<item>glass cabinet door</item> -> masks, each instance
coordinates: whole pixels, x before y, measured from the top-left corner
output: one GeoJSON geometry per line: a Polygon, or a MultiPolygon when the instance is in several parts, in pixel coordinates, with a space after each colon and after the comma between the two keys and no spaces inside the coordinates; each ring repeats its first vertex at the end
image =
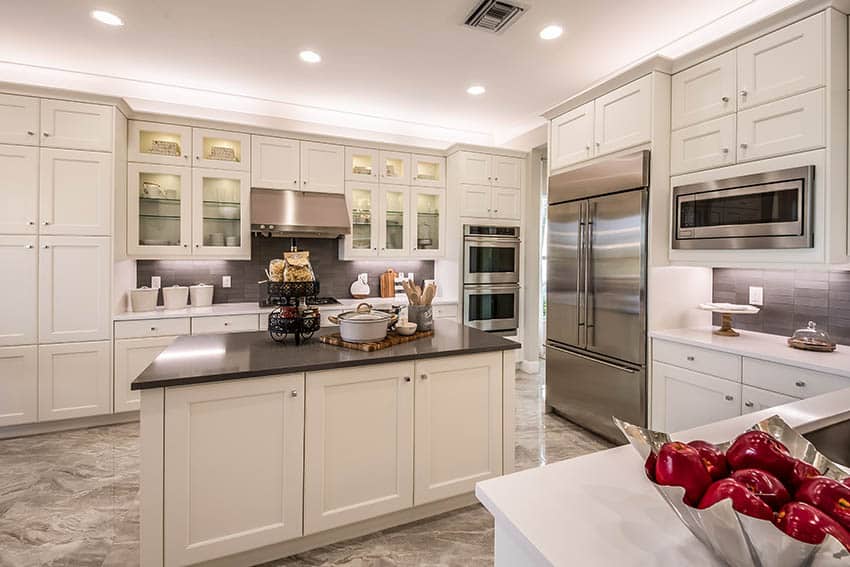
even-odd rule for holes
{"type": "Polygon", "coordinates": [[[377,256],[378,242],[378,184],[347,182],[346,187],[346,198],[350,212],[351,226],[351,235],[346,237],[346,252],[348,256],[377,256]]]}
{"type": "Polygon", "coordinates": [[[380,159],[378,150],[368,148],[346,147],[345,151],[346,173],[345,177],[346,181],[370,181],[375,182],[379,180],[380,159]]]}
{"type": "Polygon", "coordinates": [[[183,256],[191,254],[190,246],[191,206],[190,192],[191,188],[190,168],[181,167],[130,163],[128,167],[128,252],[131,256],[145,258],[156,258],[166,256],[183,256]]]}
{"type": "Polygon", "coordinates": [[[413,227],[413,236],[411,256],[421,256],[432,257],[440,255],[443,249],[444,229],[445,195],[444,190],[424,189],[417,189],[413,188],[411,196],[411,206],[414,214],[413,227]]]}
{"type": "Polygon", "coordinates": [[[410,168],[410,154],[404,153],[380,151],[381,181],[384,183],[389,183],[403,185],[409,185],[411,177],[410,168]]]}
{"type": "Polygon", "coordinates": [[[417,186],[436,187],[445,187],[445,169],[446,161],[444,157],[423,155],[412,155],[412,173],[413,175],[412,184],[417,186]]]}
{"type": "Polygon", "coordinates": [[[129,124],[128,141],[128,161],[133,162],[151,163],[167,165],[190,165],[192,152],[192,128],[158,123],[135,121],[130,120],[129,124]]]}
{"type": "Polygon", "coordinates": [[[250,258],[250,233],[249,200],[250,196],[249,177],[248,173],[229,173],[225,171],[205,169],[193,169],[193,254],[221,258],[250,258]]]}
{"type": "Polygon", "coordinates": [[[193,133],[193,146],[195,157],[193,166],[242,171],[248,171],[250,167],[250,136],[246,134],[215,130],[209,130],[194,128],[193,133]]]}
{"type": "Polygon", "coordinates": [[[406,256],[410,250],[409,241],[409,187],[382,184],[381,189],[381,209],[383,218],[381,228],[381,247],[380,254],[390,256],[406,256]]]}

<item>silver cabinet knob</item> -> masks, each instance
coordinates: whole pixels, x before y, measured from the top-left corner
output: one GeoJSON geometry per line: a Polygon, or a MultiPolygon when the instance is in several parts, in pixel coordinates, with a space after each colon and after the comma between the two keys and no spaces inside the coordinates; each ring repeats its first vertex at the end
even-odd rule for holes
{"type": "Polygon", "coordinates": [[[305,185],[309,182],[307,180],[303,180],[302,183],[304,185],[305,185]]]}
{"type": "Polygon", "coordinates": [[[748,93],[746,89],[742,89],[741,91],[740,89],[740,96],[742,97],[746,97],[748,93]]]}
{"type": "Polygon", "coordinates": [[[32,249],[33,247],[33,245],[32,244],[29,244],[25,245],[25,248],[28,249],[32,249]]]}
{"type": "Polygon", "coordinates": [[[805,387],[807,382],[800,380],[796,382],[795,381],[795,386],[801,388],[805,387]]]}
{"type": "Polygon", "coordinates": [[[200,160],[201,159],[200,156],[196,155],[195,158],[196,160],[200,160]]]}
{"type": "Polygon", "coordinates": [[[27,220],[27,225],[32,226],[34,226],[36,221],[30,220],[28,222],[27,220]]]}
{"type": "Polygon", "coordinates": [[[298,181],[297,179],[295,180],[293,180],[293,184],[296,184],[297,186],[298,181]]]}
{"type": "Polygon", "coordinates": [[[43,132],[43,136],[45,137],[49,137],[51,135],[47,132],[43,132]]]}
{"type": "Polygon", "coordinates": [[[405,376],[404,379],[405,382],[409,382],[411,381],[411,377],[409,376],[405,376]]]}
{"type": "Polygon", "coordinates": [[[598,142],[598,141],[594,144],[598,147],[602,146],[601,145],[601,142],[598,142]]]}
{"type": "Polygon", "coordinates": [[[49,247],[49,245],[45,244],[40,247],[43,249],[48,249],[49,247]]]}
{"type": "Polygon", "coordinates": [[[748,401],[743,404],[747,407],[750,408],[754,407],[754,403],[752,401],[748,401]]]}
{"type": "Polygon", "coordinates": [[[298,391],[293,389],[290,393],[290,396],[294,398],[298,396],[298,391]]]}
{"type": "Polygon", "coordinates": [[[746,143],[741,143],[740,146],[741,149],[746,149],[748,146],[748,144],[746,143]]]}
{"type": "Polygon", "coordinates": [[[591,147],[590,145],[586,145],[585,147],[586,151],[588,151],[592,148],[591,147]]]}
{"type": "Polygon", "coordinates": [[[721,101],[724,103],[728,103],[729,101],[729,97],[723,96],[722,98],[721,96],[721,101]]]}
{"type": "Polygon", "coordinates": [[[224,326],[229,326],[229,322],[224,322],[224,326]]]}
{"type": "Polygon", "coordinates": [[[200,246],[200,245],[196,243],[195,246],[195,248],[199,248],[200,246]]]}
{"type": "Polygon", "coordinates": [[[721,153],[724,154],[728,154],[729,152],[729,148],[724,148],[726,147],[722,148],[721,149],[721,153]]]}
{"type": "Polygon", "coordinates": [[[189,245],[184,243],[182,246],[185,248],[189,247],[187,246],[189,245]]]}
{"type": "Polygon", "coordinates": [[[500,211],[497,209],[496,209],[492,212],[497,213],[500,211]]]}
{"type": "Polygon", "coordinates": [[[373,248],[373,251],[377,251],[377,248],[373,248]]]}
{"type": "Polygon", "coordinates": [[[188,155],[183,155],[184,159],[188,159],[188,155]]]}
{"type": "Polygon", "coordinates": [[[426,374],[421,374],[420,378],[423,380],[427,380],[428,379],[428,375],[426,374]]]}
{"type": "Polygon", "coordinates": [[[33,131],[27,131],[27,133],[30,137],[31,136],[35,135],[35,132],[33,131]]]}
{"type": "Polygon", "coordinates": [[[495,177],[495,181],[499,181],[499,178],[497,177],[495,177]]]}
{"type": "Polygon", "coordinates": [[[48,221],[42,221],[42,225],[47,226],[51,223],[48,221]]]}
{"type": "Polygon", "coordinates": [[[488,176],[488,181],[491,181],[492,179],[492,177],[488,176]]]}
{"type": "Polygon", "coordinates": [[[150,331],[155,332],[157,329],[157,327],[150,327],[150,331]]]}
{"type": "Polygon", "coordinates": [[[690,355],[686,357],[687,360],[691,362],[695,361],[695,357],[691,355],[690,355]]]}
{"type": "Polygon", "coordinates": [[[730,395],[726,395],[725,398],[726,401],[733,401],[734,399],[734,397],[730,395]]]}

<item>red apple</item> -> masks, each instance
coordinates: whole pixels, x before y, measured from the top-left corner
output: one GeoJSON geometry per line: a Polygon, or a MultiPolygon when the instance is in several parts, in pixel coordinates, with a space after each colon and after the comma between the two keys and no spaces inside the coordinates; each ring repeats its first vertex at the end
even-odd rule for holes
{"type": "Polygon", "coordinates": [[[795,490],[807,479],[820,476],[821,472],[816,468],[810,464],[795,458],[795,462],[790,474],[789,483],[795,490]]]}
{"type": "Polygon", "coordinates": [[[729,470],[726,456],[712,444],[702,440],[696,440],[688,443],[691,447],[696,448],[706,468],[713,480],[717,480],[729,476],[729,470]]]}
{"type": "Polygon", "coordinates": [[[796,500],[810,504],[827,514],[837,521],[846,529],[850,529],[850,487],[836,480],[827,477],[819,476],[804,481],[799,487],[795,495],[796,500]]]}
{"type": "Polygon", "coordinates": [[[850,534],[837,522],[830,517],[813,506],[802,502],[790,502],[784,506],[776,516],[775,523],[781,530],[790,536],[801,541],[812,544],[818,544],[822,542],[827,534],[831,535],[836,539],[846,548],[850,551],[850,534]]]}
{"type": "Polygon", "coordinates": [[[655,452],[650,452],[645,462],[645,471],[647,476],[650,480],[655,481],[655,473],[657,458],[655,452]]]}
{"type": "Polygon", "coordinates": [[[848,478],[843,479],[842,483],[846,485],[846,486],[850,486],[850,477],[846,477],[848,478]]]}
{"type": "Polygon", "coordinates": [[[773,511],[769,505],[757,496],[745,485],[729,477],[715,482],[709,486],[699,503],[698,508],[705,509],[722,500],[728,498],[732,500],[732,506],[736,511],[749,516],[772,521],[774,516],[773,511]]]}
{"type": "Polygon", "coordinates": [[[745,486],[754,494],[775,510],[779,509],[790,500],[789,492],[779,479],[767,472],[757,469],[742,469],[734,472],[730,477],[745,486]]]}
{"type": "Polygon", "coordinates": [[[785,446],[770,435],[760,431],[749,431],[737,437],[726,453],[729,465],[735,470],[741,469],[754,468],[766,471],[784,481],[788,480],[795,461],[785,446]]]}
{"type": "Polygon", "coordinates": [[[658,484],[670,486],[680,486],[686,489],[683,500],[690,505],[696,504],[712,481],[708,472],[703,464],[698,451],[694,448],[684,443],[678,442],[668,442],[661,447],[658,453],[656,462],[655,479],[658,484]]]}

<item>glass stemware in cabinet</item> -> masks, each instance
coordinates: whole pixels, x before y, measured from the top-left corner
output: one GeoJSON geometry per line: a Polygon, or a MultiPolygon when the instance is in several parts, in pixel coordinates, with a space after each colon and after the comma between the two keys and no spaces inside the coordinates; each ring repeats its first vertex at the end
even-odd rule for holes
{"type": "Polygon", "coordinates": [[[203,201],[202,234],[204,246],[223,247],[241,247],[241,197],[240,184],[238,180],[223,178],[203,177],[203,201]]]}
{"type": "Polygon", "coordinates": [[[139,246],[170,246],[179,247],[181,235],[181,178],[177,175],[141,172],[139,176],[139,193],[138,197],[139,225],[139,246]]]}

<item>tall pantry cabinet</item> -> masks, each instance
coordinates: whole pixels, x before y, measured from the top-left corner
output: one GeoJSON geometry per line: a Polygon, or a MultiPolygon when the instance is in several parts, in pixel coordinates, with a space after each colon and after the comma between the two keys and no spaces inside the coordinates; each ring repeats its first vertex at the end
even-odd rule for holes
{"type": "Polygon", "coordinates": [[[114,106],[0,93],[0,193],[5,198],[0,214],[0,310],[4,315],[0,320],[0,426],[105,414],[112,411],[111,346],[111,325],[112,217],[115,176],[114,151],[116,122],[124,119],[114,106]]]}

